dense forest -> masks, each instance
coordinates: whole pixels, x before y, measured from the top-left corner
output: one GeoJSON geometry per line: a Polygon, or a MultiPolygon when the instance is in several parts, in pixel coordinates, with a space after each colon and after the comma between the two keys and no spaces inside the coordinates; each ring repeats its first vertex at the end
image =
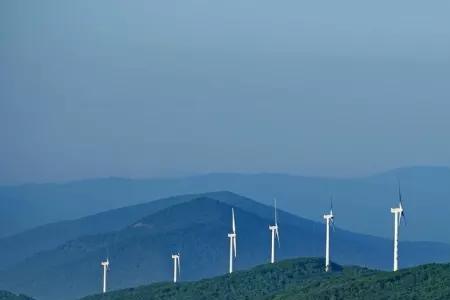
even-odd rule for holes
{"type": "Polygon", "coordinates": [[[102,295],[89,296],[82,300],[136,300],[183,299],[190,300],[213,299],[217,300],[244,299],[275,299],[279,300],[304,299],[423,299],[450,299],[450,265],[431,264],[403,270],[395,273],[376,271],[358,267],[342,267],[338,265],[333,265],[333,272],[327,274],[323,270],[323,259],[315,258],[306,258],[282,261],[273,265],[259,266],[249,271],[243,271],[210,279],[176,284],[170,283],[161,283],[113,292],[102,295]]]}
{"type": "Polygon", "coordinates": [[[314,280],[279,294],[275,297],[269,297],[269,299],[283,300],[306,299],[322,300],[337,299],[355,300],[358,299],[415,299],[419,300],[434,299],[450,299],[450,265],[430,264],[400,271],[395,273],[391,272],[378,272],[371,274],[357,274],[350,272],[343,272],[343,276],[335,276],[322,280],[314,280]]]}

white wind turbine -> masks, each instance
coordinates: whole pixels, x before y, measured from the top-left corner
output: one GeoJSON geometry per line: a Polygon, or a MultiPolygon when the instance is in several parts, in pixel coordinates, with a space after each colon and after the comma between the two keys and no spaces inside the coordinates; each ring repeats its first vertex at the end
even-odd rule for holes
{"type": "Polygon", "coordinates": [[[107,272],[109,269],[109,258],[106,259],[108,260],[100,262],[102,267],[103,265],[103,290],[102,288],[103,293],[106,293],[107,283],[107,272]]]}
{"type": "Polygon", "coordinates": [[[402,197],[400,185],[399,183],[399,206],[394,208],[391,208],[391,213],[394,214],[394,253],[393,266],[393,270],[394,272],[398,270],[398,250],[399,230],[400,224],[402,219],[405,220],[405,216],[402,203],[402,197]]]}
{"type": "Polygon", "coordinates": [[[275,236],[276,236],[278,243],[278,247],[280,247],[279,233],[278,229],[277,218],[277,214],[276,199],[274,199],[274,212],[275,210],[274,221],[275,221],[274,225],[269,226],[269,228],[271,231],[271,263],[274,263],[275,261],[275,236]]]}
{"type": "Polygon", "coordinates": [[[179,276],[181,271],[180,262],[180,253],[172,255],[173,262],[174,266],[173,275],[173,282],[176,283],[177,281],[178,276],[179,276]]]}
{"type": "Polygon", "coordinates": [[[325,266],[325,271],[328,272],[330,271],[330,225],[332,225],[334,230],[334,224],[333,205],[331,200],[331,206],[329,214],[326,214],[322,217],[326,220],[326,247],[325,266]]]}
{"type": "Polygon", "coordinates": [[[234,208],[232,208],[232,233],[229,233],[228,236],[230,241],[229,256],[229,273],[231,274],[233,271],[233,262],[237,255],[236,246],[236,228],[235,221],[234,208]]]}

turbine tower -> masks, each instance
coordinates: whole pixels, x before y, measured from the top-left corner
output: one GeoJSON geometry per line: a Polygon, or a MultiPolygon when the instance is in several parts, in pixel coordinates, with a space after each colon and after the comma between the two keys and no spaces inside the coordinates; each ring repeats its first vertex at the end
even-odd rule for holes
{"type": "Polygon", "coordinates": [[[177,282],[177,278],[180,274],[181,269],[180,266],[180,253],[172,255],[172,257],[174,265],[173,278],[173,282],[175,283],[177,282]]]}
{"type": "Polygon", "coordinates": [[[332,225],[334,230],[334,223],[333,206],[331,201],[331,206],[329,214],[325,214],[323,217],[326,221],[326,247],[325,266],[325,271],[328,272],[330,271],[330,225],[332,225]]]}
{"type": "Polygon", "coordinates": [[[269,228],[271,231],[271,263],[273,264],[275,261],[275,236],[276,236],[278,243],[278,247],[280,247],[279,234],[277,220],[277,216],[276,199],[274,199],[274,213],[275,211],[274,218],[274,225],[269,226],[269,228]]]}
{"type": "Polygon", "coordinates": [[[228,236],[230,241],[229,256],[229,273],[231,274],[233,271],[233,262],[237,255],[236,246],[236,228],[235,221],[234,208],[232,208],[232,233],[229,233],[228,236]]]}
{"type": "Polygon", "coordinates": [[[109,269],[109,258],[106,259],[108,260],[100,262],[102,267],[103,265],[103,290],[102,288],[103,293],[106,293],[107,283],[107,272],[109,269]]]}
{"type": "Polygon", "coordinates": [[[391,209],[391,213],[394,214],[394,253],[393,266],[393,270],[394,272],[398,270],[398,251],[399,229],[401,221],[401,220],[405,218],[405,216],[402,203],[402,196],[400,187],[400,183],[399,186],[399,203],[398,207],[392,208],[391,209]]]}

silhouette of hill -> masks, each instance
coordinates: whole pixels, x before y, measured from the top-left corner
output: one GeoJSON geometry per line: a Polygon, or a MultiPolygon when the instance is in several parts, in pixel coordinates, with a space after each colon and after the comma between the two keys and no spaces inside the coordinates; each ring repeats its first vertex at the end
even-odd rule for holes
{"type": "MultiPolygon", "coordinates": [[[[133,222],[145,216],[178,203],[189,201],[199,195],[184,195],[180,196],[157,200],[151,202],[110,210],[78,219],[56,222],[39,226],[11,236],[0,239],[0,255],[3,259],[0,262],[0,269],[8,267],[38,252],[54,248],[66,242],[80,237],[86,235],[91,235],[115,231],[123,228],[133,222]]],[[[220,193],[212,193],[208,195],[212,197],[220,193]]]]}
{"type": "MultiPolygon", "coordinates": [[[[273,213],[264,206],[244,197],[228,192],[214,192],[197,195],[184,195],[171,197],[157,200],[146,203],[116,209],[85,217],[78,219],[52,223],[40,226],[6,238],[0,239],[0,257],[4,257],[0,262],[0,270],[9,267],[30,256],[36,253],[54,248],[68,241],[87,235],[91,235],[103,233],[119,230],[143,217],[173,205],[189,201],[202,195],[209,198],[218,200],[247,210],[266,218],[271,218],[273,213]]],[[[292,222],[297,225],[301,219],[290,215],[285,215],[285,222],[292,222]]]]}

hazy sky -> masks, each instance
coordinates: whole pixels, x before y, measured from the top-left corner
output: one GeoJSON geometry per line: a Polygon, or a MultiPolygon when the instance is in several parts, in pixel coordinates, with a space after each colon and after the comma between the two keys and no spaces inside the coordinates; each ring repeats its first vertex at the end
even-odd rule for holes
{"type": "Polygon", "coordinates": [[[181,0],[103,1],[36,1],[2,0],[0,4],[0,184],[70,180],[79,178],[113,176],[141,177],[172,176],[223,171],[250,172],[285,172],[308,175],[335,176],[355,176],[406,165],[450,165],[450,0],[350,1],[181,0]]]}

